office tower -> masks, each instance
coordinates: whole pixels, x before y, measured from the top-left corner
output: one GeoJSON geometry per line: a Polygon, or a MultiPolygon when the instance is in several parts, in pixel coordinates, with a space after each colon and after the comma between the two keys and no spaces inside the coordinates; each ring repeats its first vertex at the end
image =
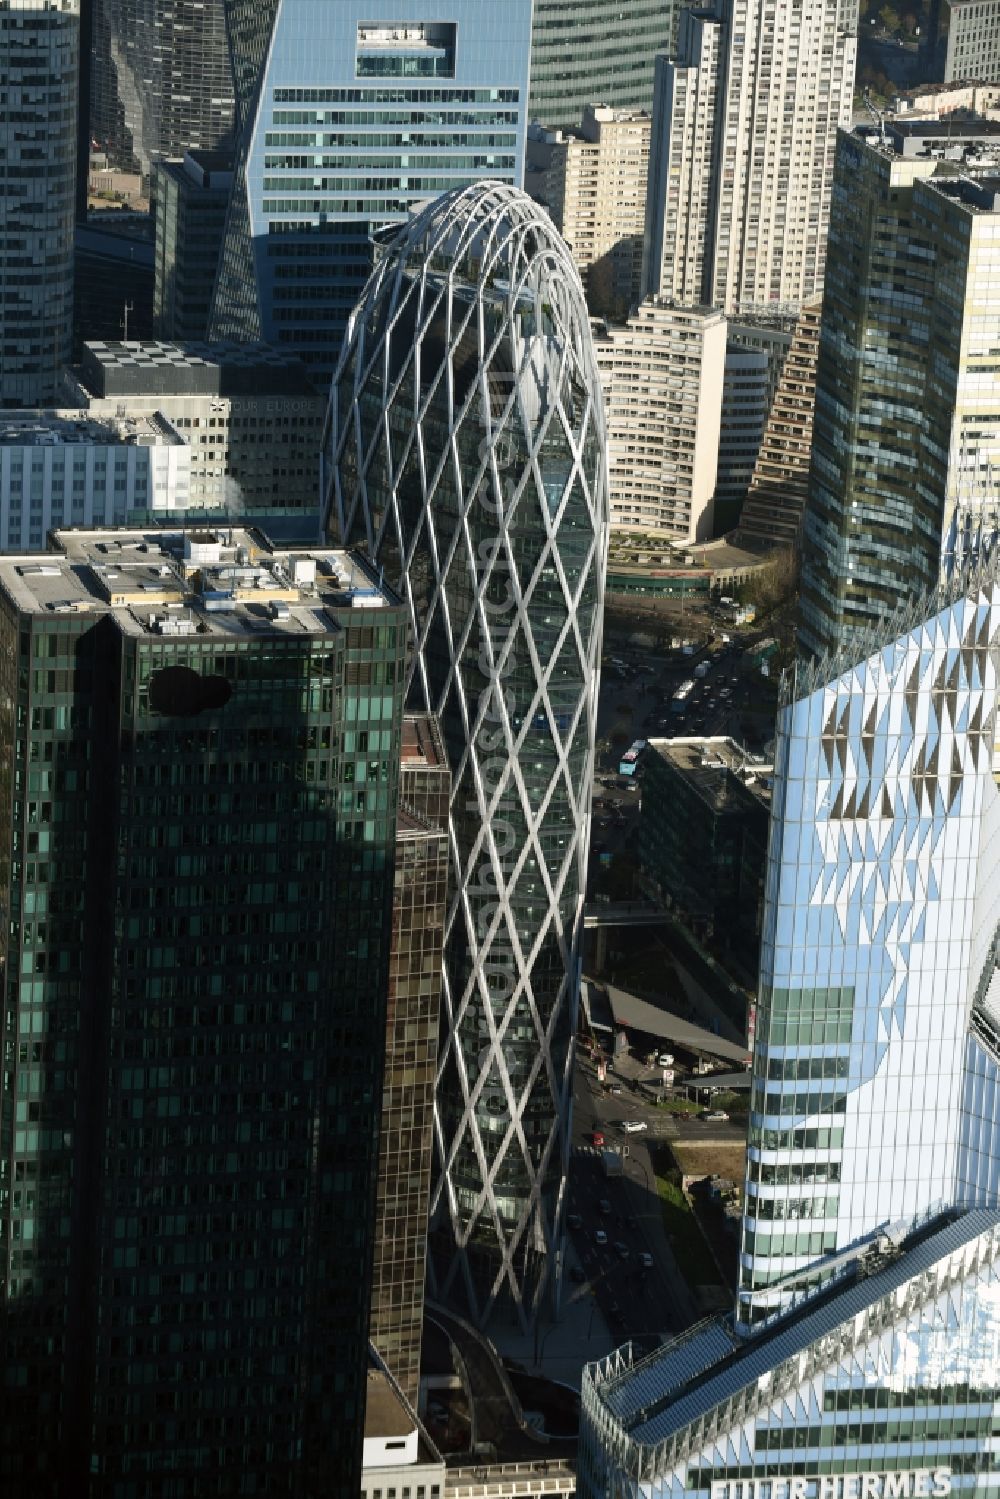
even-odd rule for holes
{"type": "Polygon", "coordinates": [[[160,160],[153,165],[152,194],[156,207],[154,313],[156,337],[167,341],[188,342],[206,338],[212,297],[218,266],[233,175],[231,152],[186,151],[181,160],[160,160]]]}
{"type": "Polygon", "coordinates": [[[557,1297],[569,1136],[607,531],[604,422],[600,386],[579,276],[545,212],[518,190],[494,182],[458,191],[436,201],[383,244],[380,259],[356,310],[334,387],[324,452],[332,525],[363,544],[408,599],[416,651],[409,701],[438,715],[451,767],[451,880],[446,931],[444,998],[436,1105],[436,1174],[432,1207],[432,1286],[482,1323],[503,1306],[528,1323],[549,1293],[557,1297]]]}
{"type": "Polygon", "coordinates": [[[569,247],[581,275],[591,312],[625,317],[640,298],[642,255],[649,154],[650,114],[587,105],[579,130],[565,132],[534,124],[529,127],[525,173],[525,190],[547,207],[557,228],[569,247]]]}
{"type": "Polygon", "coordinates": [[[646,298],[623,325],[599,324],[595,330],[595,351],[604,388],[608,436],[608,475],[612,528],[654,533],[684,542],[707,540],[712,530],[712,505],[716,484],[726,348],[726,319],[720,311],[702,307],[678,307],[658,298],[646,298]]]}
{"type": "Polygon", "coordinates": [[[716,483],[713,505],[713,528],[716,535],[730,531],[738,521],[747,494],[784,363],[793,337],[788,317],[763,314],[728,323],[716,483]]]}
{"type": "Polygon", "coordinates": [[[360,0],[325,8],[303,0],[250,11],[233,0],[229,25],[244,59],[237,72],[239,138],[234,188],[209,335],[243,341],[262,339],[302,357],[324,387],[333,373],[347,321],[371,268],[371,230],[405,220],[412,206],[474,180],[523,181],[532,0],[507,0],[500,6],[480,0],[454,0],[431,21],[416,0],[397,5],[390,20],[378,21],[360,0]]]}
{"type": "Polygon", "coordinates": [[[223,0],[174,0],[169,4],[148,4],[143,0],[93,0],[93,44],[89,56],[90,134],[116,165],[139,172],[147,179],[157,158],[182,156],[189,148],[212,150],[231,146],[234,120],[234,90],[223,0]]]}
{"type": "Polygon", "coordinates": [[[530,119],[548,127],[567,129],[575,127],[587,105],[600,103],[614,109],[649,109],[652,103],[654,54],[673,46],[680,7],[676,0],[631,0],[631,4],[610,8],[596,0],[535,0],[531,44],[530,119]]]}
{"type": "Polygon", "coordinates": [[[770,408],[745,502],[740,515],[736,540],[739,545],[768,550],[778,546],[798,547],[800,529],[808,490],[816,385],[816,373],[822,299],[818,297],[802,305],[770,408]]]}
{"type": "MultiPolygon", "coordinates": [[[[436,721],[428,715],[413,715],[403,720],[389,975],[370,1331],[371,1340],[412,1407],[418,1404],[432,1154],[434,1094],[437,1061],[448,866],[448,813],[451,777],[436,721]]],[[[373,1415],[370,1382],[366,1426],[373,1415]]]]}
{"type": "Polygon", "coordinates": [[[190,449],[189,515],[206,521],[245,518],[264,527],[270,537],[314,540],[318,530],[319,449],[327,400],[316,392],[300,360],[264,345],[184,344],[109,341],[85,344],[81,364],[66,372],[64,383],[69,398],[97,419],[140,419],[160,411],[180,433],[190,449]]]}
{"type": "Polygon", "coordinates": [[[993,773],[1000,658],[1000,584],[995,557],[912,601],[858,646],[801,668],[786,683],[779,715],[754,1049],[746,1183],[735,1322],[710,1322],[638,1363],[627,1349],[592,1367],[584,1381],[579,1490],[584,1497],[687,1494],[736,1499],[743,1492],[815,1499],[991,1493],[995,1483],[1000,1291],[1000,967],[1000,794],[993,773]]]}
{"type": "Polygon", "coordinates": [[[928,42],[938,64],[933,75],[946,82],[1000,82],[1000,0],[941,0],[933,9],[928,42]]]}
{"type": "Polygon", "coordinates": [[[901,122],[887,127],[884,146],[875,132],[839,136],[833,213],[818,357],[812,467],[803,530],[800,641],[804,651],[820,652],[873,625],[902,598],[937,580],[958,510],[995,502],[1000,459],[1000,387],[995,377],[995,350],[1000,344],[1000,312],[994,293],[1000,258],[997,236],[1000,218],[1000,130],[980,123],[901,122]]]}
{"type": "Polygon", "coordinates": [[[340,551],[272,552],[257,532],[227,532],[63,531],[44,555],[0,561],[0,626],[8,692],[0,730],[5,782],[20,791],[6,803],[3,868],[5,1108],[0,1118],[4,1398],[0,1405],[0,1488],[43,1496],[174,1488],[195,1496],[242,1491],[357,1495],[360,1476],[406,625],[404,611],[367,564],[340,551]]]}
{"type": "Polygon", "coordinates": [[[647,211],[649,222],[645,269],[645,291],[721,307],[731,314],[768,302],[799,304],[821,288],[830,211],[831,166],[837,127],[851,124],[858,16],[857,0],[809,0],[780,15],[757,0],[718,0],[711,9],[684,14],[676,59],[658,60],[647,211]]]}
{"type": "Polygon", "coordinates": [[[97,420],[74,408],[33,411],[19,408],[0,412],[0,550],[16,552],[41,551],[52,527],[139,524],[188,512],[191,454],[180,433],[159,410],[126,420],[116,415],[97,420]]]}
{"type": "Polygon", "coordinates": [[[3,95],[6,104],[0,117],[0,383],[0,407],[39,407],[54,402],[61,368],[70,358],[73,308],[73,227],[75,196],[75,129],[79,65],[79,0],[61,0],[44,6],[22,0],[2,0],[0,7],[0,54],[4,69],[3,95]]]}

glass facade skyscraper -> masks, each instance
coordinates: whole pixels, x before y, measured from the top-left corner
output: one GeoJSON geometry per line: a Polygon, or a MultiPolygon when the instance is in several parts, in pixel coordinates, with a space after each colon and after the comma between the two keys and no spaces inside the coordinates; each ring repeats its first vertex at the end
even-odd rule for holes
{"type": "Polygon", "coordinates": [[[1000,794],[994,774],[1000,655],[1000,589],[995,562],[986,561],[917,599],[857,646],[802,668],[786,682],[779,717],[753,1064],[747,1170],[735,1320],[707,1325],[638,1363],[627,1349],[587,1373],[581,1487],[586,1498],[639,1494],[703,1494],[712,1499],[739,1499],[738,1483],[754,1480],[757,1498],[876,1499],[906,1495],[995,1494],[1000,1483],[1000,966],[1000,794]]]}
{"type": "Polygon", "coordinates": [[[310,0],[228,0],[227,17],[236,66],[238,149],[234,190],[210,325],[212,338],[260,339],[295,352],[324,380],[332,374],[349,316],[371,269],[370,230],[405,219],[413,205],[478,178],[522,183],[531,33],[531,0],[453,0],[430,17],[422,0],[399,0],[383,18],[358,0],[325,7],[310,0]]]}
{"type": "Polygon", "coordinates": [[[812,466],[803,524],[800,643],[809,654],[827,650],[867,631],[902,598],[933,585],[954,549],[963,510],[995,512],[1000,472],[1000,387],[996,375],[996,351],[1000,344],[1000,156],[993,126],[949,120],[891,122],[882,141],[874,130],[838,136],[828,263],[819,339],[812,466]]]}
{"type": "Polygon", "coordinates": [[[410,701],[438,715],[453,774],[450,823],[452,866],[446,937],[442,1040],[437,1083],[437,1170],[432,1207],[433,1285],[481,1321],[506,1302],[526,1321],[557,1282],[567,1164],[608,519],[603,408],[579,274],[544,211],[514,188],[488,183],[444,196],[387,241],[353,318],[333,390],[325,454],[331,525],[370,552],[408,601],[416,649],[410,701]]]}
{"type": "Polygon", "coordinates": [[[61,0],[44,6],[35,0],[2,0],[0,7],[0,58],[3,68],[3,109],[0,113],[0,406],[36,407],[55,404],[63,366],[69,363],[72,347],[76,149],[75,138],[79,79],[80,0],[61,0]]]}
{"type": "Polygon", "coordinates": [[[612,7],[600,0],[534,0],[531,49],[530,119],[551,128],[576,129],[586,106],[601,104],[617,109],[634,108],[650,110],[653,99],[654,58],[658,51],[674,49],[680,0],[635,0],[612,7]]]}
{"type": "Polygon", "coordinates": [[[324,1494],[351,1499],[359,1490],[406,631],[405,613],[366,565],[342,552],[273,552],[257,533],[68,532],[42,557],[0,560],[0,786],[0,906],[3,915],[2,1104],[0,1111],[0,1492],[14,1496],[324,1494]]]}
{"type": "Polygon", "coordinates": [[[226,36],[224,0],[93,0],[90,66],[90,132],[116,165],[139,172],[148,179],[154,160],[181,156],[189,148],[212,150],[231,145],[234,119],[234,86],[226,36]]]}

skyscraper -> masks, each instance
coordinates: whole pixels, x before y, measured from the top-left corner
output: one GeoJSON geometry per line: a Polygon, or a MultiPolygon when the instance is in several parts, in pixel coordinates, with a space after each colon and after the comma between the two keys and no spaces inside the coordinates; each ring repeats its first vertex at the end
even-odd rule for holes
{"type": "Polygon", "coordinates": [[[231,152],[186,151],[181,160],[159,160],[154,164],[152,192],[155,203],[155,275],[153,311],[157,338],[186,343],[205,339],[233,178],[231,152]]]}
{"type": "Polygon", "coordinates": [[[0,659],[6,687],[0,726],[0,774],[7,789],[0,882],[4,937],[4,1106],[0,1119],[0,1360],[0,1491],[20,1496],[126,1492],[358,1494],[360,1469],[406,629],[404,611],[367,564],[340,551],[273,552],[258,533],[61,532],[55,552],[0,561],[0,659]]]}
{"type": "Polygon", "coordinates": [[[332,374],[348,318],[371,268],[370,230],[404,220],[412,205],[479,178],[522,183],[531,33],[531,0],[453,0],[432,22],[419,0],[401,0],[388,20],[373,20],[370,7],[356,0],[326,8],[304,0],[265,5],[229,0],[229,27],[236,55],[239,139],[234,189],[210,327],[211,338],[262,339],[301,356],[324,381],[332,374]]]}
{"type": "Polygon", "coordinates": [[[213,150],[231,145],[234,119],[234,86],[226,33],[224,0],[172,0],[166,4],[148,0],[93,0],[93,45],[89,58],[90,132],[117,165],[134,170],[149,178],[154,160],[182,156],[187,149],[213,150]]]}
{"type": "Polygon", "coordinates": [[[442,961],[448,873],[448,814],[451,777],[437,725],[429,715],[411,715],[403,720],[381,1130],[379,1156],[370,1337],[412,1407],[418,1403],[432,1158],[434,1099],[441,1001],[442,961]]]}
{"type": "Polygon", "coordinates": [[[645,290],[724,308],[729,314],[765,303],[802,303],[822,286],[836,129],[850,124],[854,82],[858,0],[809,0],[779,11],[756,0],[718,0],[709,10],[683,13],[676,59],[659,59],[651,152],[645,290]]]}
{"type": "Polygon", "coordinates": [[[1000,268],[1000,127],[981,122],[912,122],[891,123],[882,142],[875,130],[839,136],[827,276],[820,328],[812,466],[804,520],[800,639],[805,650],[818,653],[869,627],[903,598],[934,583],[952,546],[957,513],[995,505],[1000,467],[1000,390],[995,373],[1000,321],[995,289],[1000,268]]]}
{"type": "Polygon", "coordinates": [[[739,1499],[748,1489],[765,1499],[874,1499],[993,1492],[1000,1397],[1000,967],[1000,799],[994,769],[1000,654],[1000,584],[994,557],[914,599],[861,641],[786,678],[778,723],[735,1322],[709,1322],[638,1362],[628,1348],[591,1367],[584,1380],[579,1490],[586,1499],[647,1495],[739,1499]]]}
{"type": "Polygon", "coordinates": [[[607,532],[604,422],[600,387],[579,276],[545,212],[517,190],[492,182],[446,195],[389,238],[355,313],[333,389],[325,459],[332,521],[341,535],[363,542],[408,600],[416,649],[410,702],[438,714],[453,773],[450,822],[452,858],[436,1125],[437,1162],[432,1215],[433,1285],[483,1323],[497,1305],[512,1305],[526,1322],[557,1283],[567,1165],[607,532]]]}
{"type": "Polygon", "coordinates": [[[61,370],[71,356],[76,152],[75,134],[79,72],[79,0],[60,0],[42,5],[34,0],[0,0],[0,57],[4,68],[3,89],[4,107],[0,115],[0,407],[54,405],[61,370]]]}
{"type": "Polygon", "coordinates": [[[531,49],[530,119],[548,127],[568,129],[577,125],[586,106],[600,104],[616,109],[651,109],[655,53],[673,46],[680,6],[677,0],[636,0],[611,8],[601,0],[534,0],[531,49]]]}

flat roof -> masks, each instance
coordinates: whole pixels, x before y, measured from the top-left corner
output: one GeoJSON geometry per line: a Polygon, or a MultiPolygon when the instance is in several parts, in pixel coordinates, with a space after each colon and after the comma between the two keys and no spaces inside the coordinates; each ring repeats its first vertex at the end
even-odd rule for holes
{"type": "Polygon", "coordinates": [[[183,438],[162,413],[118,418],[92,416],[76,408],[61,409],[0,409],[0,446],[54,447],[68,445],[136,445],[147,446],[162,445],[185,446],[183,438]]]}
{"type": "Polygon", "coordinates": [[[155,340],[91,340],[84,343],[82,361],[73,371],[92,396],[105,397],[135,393],[173,394],[280,394],[320,396],[300,358],[263,342],[246,343],[194,341],[179,343],[155,340]]]}
{"type": "Polygon", "coordinates": [[[379,1369],[369,1369],[367,1373],[364,1435],[367,1440],[389,1439],[408,1436],[419,1428],[417,1423],[385,1373],[379,1369]]]}
{"type": "Polygon", "coordinates": [[[753,796],[766,808],[770,806],[773,765],[766,763],[755,763],[746,750],[733,739],[723,736],[686,736],[673,738],[657,738],[647,741],[647,748],[668,762],[684,775],[705,802],[717,811],[722,810],[729,801],[738,804],[735,786],[739,785],[753,796]]]}
{"type": "Polygon", "coordinates": [[[447,765],[447,761],[436,723],[429,714],[406,714],[402,720],[401,763],[409,767],[441,768],[447,765]]]}
{"type": "Polygon", "coordinates": [[[284,638],[329,634],[343,627],[339,615],[344,609],[377,609],[400,604],[396,595],[378,580],[373,568],[356,554],[337,548],[276,548],[258,530],[220,528],[216,531],[60,530],[50,534],[51,551],[34,555],[0,557],[0,587],[23,614],[46,616],[71,613],[112,614],[122,631],[132,636],[253,638],[262,636],[284,638]]]}

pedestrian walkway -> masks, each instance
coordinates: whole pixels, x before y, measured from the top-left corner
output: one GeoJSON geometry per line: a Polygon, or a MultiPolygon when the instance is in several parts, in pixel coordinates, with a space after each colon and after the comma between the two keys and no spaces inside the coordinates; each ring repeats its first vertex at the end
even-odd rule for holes
{"type": "MultiPolygon", "coordinates": [[[[534,1332],[523,1333],[519,1326],[501,1326],[495,1318],[490,1327],[490,1337],[501,1356],[519,1363],[528,1371],[579,1389],[582,1383],[582,1371],[586,1363],[604,1357],[622,1341],[613,1337],[605,1321],[589,1284],[576,1284],[564,1274],[562,1304],[558,1317],[542,1316],[534,1332]]],[[[566,1241],[566,1270],[580,1264],[568,1235],[566,1241]]]]}

